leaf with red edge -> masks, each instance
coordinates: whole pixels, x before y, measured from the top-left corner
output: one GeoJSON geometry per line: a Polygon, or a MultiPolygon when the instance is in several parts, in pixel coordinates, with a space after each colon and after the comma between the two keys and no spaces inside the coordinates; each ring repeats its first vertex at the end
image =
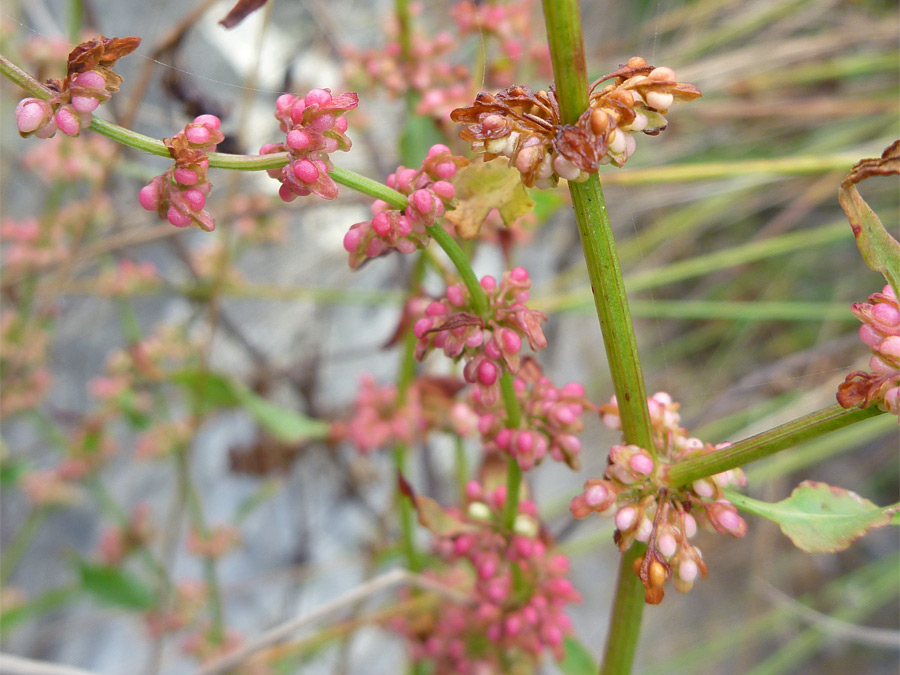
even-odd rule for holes
{"type": "Polygon", "coordinates": [[[880,507],[851,491],[819,482],[803,481],[792,493],[790,497],[778,503],[761,502],[731,490],[726,490],[726,496],[737,507],[777,523],[785,535],[789,537],[798,548],[809,553],[832,553],[846,549],[856,540],[871,530],[890,524],[900,509],[900,504],[884,507],[880,507]]]}
{"type": "Polygon", "coordinates": [[[436,500],[416,494],[412,487],[398,470],[397,479],[399,492],[409,498],[416,509],[419,523],[434,534],[440,536],[450,536],[478,530],[478,526],[468,522],[442,507],[436,500]]]}
{"type": "Polygon", "coordinates": [[[900,174],[900,139],[886,149],[880,158],[866,159],[856,164],[842,182],[839,192],[839,201],[849,220],[861,255],[869,268],[882,274],[895,291],[900,297],[900,243],[889,234],[878,217],[858,193],[856,185],[863,180],[875,176],[883,176],[900,174]]]}
{"type": "Polygon", "coordinates": [[[267,0],[238,0],[226,16],[218,23],[227,29],[234,27],[241,23],[247,16],[265,5],[267,0]]]}
{"type": "Polygon", "coordinates": [[[509,226],[518,218],[530,212],[535,204],[528,194],[517,170],[499,162],[474,162],[457,172],[452,181],[455,187],[458,203],[454,209],[446,212],[445,218],[456,226],[459,236],[464,239],[473,239],[477,237],[483,223],[492,209],[497,209],[504,224],[509,226]]]}

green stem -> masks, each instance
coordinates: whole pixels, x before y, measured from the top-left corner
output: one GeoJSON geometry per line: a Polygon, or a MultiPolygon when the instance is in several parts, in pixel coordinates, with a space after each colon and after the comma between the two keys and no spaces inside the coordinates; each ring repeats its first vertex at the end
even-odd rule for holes
{"type": "MultiPolygon", "coordinates": [[[[403,551],[410,571],[418,573],[423,568],[415,546],[414,535],[414,519],[413,506],[410,499],[398,492],[398,502],[400,513],[403,551]]],[[[406,468],[406,446],[401,444],[395,447],[393,458],[397,470],[402,476],[406,468]]]]}
{"type": "Polygon", "coordinates": [[[735,443],[713,453],[671,465],[666,472],[665,484],[671,487],[677,487],[689,484],[696,480],[747,464],[866,419],[882,413],[875,405],[865,409],[845,409],[835,404],[735,443]]]}
{"type": "Polygon", "coordinates": [[[456,242],[439,224],[425,228],[427,232],[445,252],[459,273],[469,293],[474,308],[479,316],[483,318],[488,318],[489,309],[489,303],[485,292],[472,269],[468,259],[456,242]]]}
{"type": "Polygon", "coordinates": [[[604,656],[599,675],[621,675],[630,673],[636,650],[644,604],[644,590],[641,579],[634,571],[634,563],[644,555],[647,546],[636,543],[623,554],[620,561],[615,597],[611,610],[604,656]]]}
{"type": "MultiPolygon", "coordinates": [[[[522,471],[516,459],[510,455],[507,461],[506,501],[504,511],[504,525],[507,530],[512,530],[517,516],[522,478],[522,471]]],[[[506,426],[512,429],[518,428],[521,423],[521,410],[517,399],[511,374],[504,370],[500,379],[501,391],[505,409],[507,413],[506,426]]]]}
{"type": "Polygon", "coordinates": [[[17,567],[29,544],[49,513],[49,508],[45,506],[37,506],[31,510],[23,525],[15,535],[13,539],[5,548],[0,559],[0,586],[4,586],[17,567]]]}
{"type": "MultiPolygon", "coordinates": [[[[620,414],[625,441],[645,448],[656,458],[643,375],[615,243],[598,177],[594,173],[587,182],[569,184],[579,232],[620,414]]],[[[587,81],[581,23],[577,0],[542,0],[558,100],[563,123],[573,124],[588,106],[587,81]]],[[[635,546],[622,558],[601,673],[629,673],[636,650],[644,601],[641,582],[633,570],[632,563],[643,552],[635,546]]]]}

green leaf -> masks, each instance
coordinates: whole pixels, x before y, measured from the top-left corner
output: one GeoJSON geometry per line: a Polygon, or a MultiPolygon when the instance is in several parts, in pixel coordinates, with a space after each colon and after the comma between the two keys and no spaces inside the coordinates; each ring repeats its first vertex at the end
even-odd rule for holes
{"type": "Polygon", "coordinates": [[[39,617],[53,610],[58,609],[72,602],[78,597],[79,588],[73,587],[54,589],[46,592],[18,606],[13,607],[0,613],[0,635],[5,636],[17,626],[30,619],[39,617]]]}
{"type": "Polygon", "coordinates": [[[877,216],[859,194],[856,187],[857,183],[869,177],[891,175],[900,173],[900,141],[895,141],[878,159],[866,159],[856,164],[842,183],[839,192],[839,201],[849,220],[861,255],[869,268],[882,274],[896,293],[900,294],[900,243],[889,234],[877,216]]]}
{"type": "Polygon", "coordinates": [[[152,608],[156,600],[154,591],[139,578],[122,568],[83,562],[78,562],[78,568],[82,588],[103,603],[135,610],[146,610],[152,608]]]}
{"type": "Polygon", "coordinates": [[[473,239],[477,236],[484,221],[492,209],[497,209],[505,225],[509,226],[518,218],[530,212],[535,205],[524,186],[518,171],[501,162],[491,162],[475,161],[457,172],[452,181],[456,189],[458,202],[454,209],[445,213],[445,219],[453,223],[462,239],[473,239]]]}
{"type": "Polygon", "coordinates": [[[262,428],[283,442],[292,443],[325,438],[329,431],[329,425],[325,422],[307,417],[297,412],[274,404],[258,395],[241,383],[223,375],[197,370],[199,371],[181,371],[172,375],[171,380],[186,387],[197,398],[201,411],[207,413],[212,412],[219,408],[238,406],[243,408],[255,418],[262,428]]]}
{"type": "Polygon", "coordinates": [[[0,486],[7,487],[15,485],[23,474],[27,472],[28,468],[28,464],[24,460],[18,459],[14,459],[3,457],[0,461],[0,486]]]}
{"type": "Polygon", "coordinates": [[[804,481],[794,490],[789,498],[775,504],[758,501],[731,490],[726,490],[727,498],[739,508],[777,523],[785,535],[789,537],[798,548],[809,553],[832,553],[846,549],[851,543],[871,530],[891,523],[900,508],[900,503],[887,507],[880,507],[851,491],[818,482],[804,481]]]}
{"type": "Polygon", "coordinates": [[[564,640],[564,659],[557,665],[564,675],[594,675],[599,671],[599,667],[593,656],[583,643],[572,637],[566,637],[564,640]]]}

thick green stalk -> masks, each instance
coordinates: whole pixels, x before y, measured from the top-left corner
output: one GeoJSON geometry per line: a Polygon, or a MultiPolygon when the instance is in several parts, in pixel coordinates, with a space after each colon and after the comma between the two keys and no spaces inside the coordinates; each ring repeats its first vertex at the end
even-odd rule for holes
{"type": "MultiPolygon", "coordinates": [[[[595,173],[584,183],[569,185],[588,272],[620,414],[626,442],[641,446],[656,455],[636,341],[611,227],[598,177],[595,173]]],[[[587,79],[580,17],[577,0],[543,0],[543,6],[558,99],[563,124],[573,124],[588,106],[587,79]]],[[[629,673],[634,659],[644,604],[641,584],[631,564],[643,551],[634,547],[622,558],[601,673],[629,673]]]]}
{"type": "Polygon", "coordinates": [[[696,480],[747,464],[866,419],[882,413],[875,405],[865,409],[845,409],[835,404],[735,443],[716,452],[672,465],[667,471],[666,482],[671,488],[689,484],[696,480]]]}

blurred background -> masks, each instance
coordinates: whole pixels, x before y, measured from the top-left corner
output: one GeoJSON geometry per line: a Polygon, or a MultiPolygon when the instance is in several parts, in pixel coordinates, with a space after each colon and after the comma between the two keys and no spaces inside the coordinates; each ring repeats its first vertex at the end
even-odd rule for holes
{"type": "MultiPolygon", "coordinates": [[[[141,400],[122,399],[121,372],[167,363],[197,365],[227,375],[267,400],[323,421],[347,415],[363,372],[386,384],[396,377],[398,349],[386,349],[398,322],[410,262],[395,254],[350,272],[341,242],[350,225],[369,218],[369,200],[344,188],[336,203],[310,197],[285,205],[267,176],[211,170],[214,233],[178,230],[138,207],[135,193],[169,163],[113,144],[88,131],[81,138],[19,139],[13,114],[21,92],[4,79],[0,104],[2,155],[2,441],[3,651],[108,673],[193,673],[202,650],[190,612],[211,602],[199,582],[217,579],[226,628],[247,638],[317,608],[397,562],[393,468],[388,453],[360,456],[351,446],[279,442],[246,409],[209,411],[194,427],[178,426],[189,411],[183,395],[152,401],[152,425],[141,400]],[[136,561],[128,578],[90,580],[85,563],[108,556],[110,526],[152,522],[151,550],[162,571],[136,561]],[[183,628],[146,613],[156,573],[182,584],[183,628]],[[47,482],[52,469],[85,449],[103,456],[103,468],[76,484],[47,482]],[[229,552],[212,564],[193,549],[188,531],[198,512],[229,552]],[[150,366],[129,345],[148,344],[150,366]],[[187,446],[174,463],[168,448],[187,446]]],[[[737,440],[830,404],[843,377],[869,361],[848,305],[882,289],[884,281],[864,266],[837,198],[838,184],[857,160],[878,156],[900,134],[898,13],[896,2],[819,0],[666,0],[618,3],[582,2],[588,69],[597,78],[637,54],[700,88],[703,98],[669,112],[670,127],[657,138],[642,137],[626,168],[600,171],[634,310],[648,392],[667,391],[682,404],[682,424],[707,442],[737,440]]],[[[115,66],[126,83],[97,115],[157,138],[171,136],[200,112],[220,115],[227,140],[220,151],[251,154],[280,134],[272,113],[277,95],[319,87],[360,92],[360,107],[348,116],[353,150],[333,157],[337,165],[383,181],[400,163],[416,167],[432,141],[465,151],[447,114],[483,87],[548,86],[539,3],[522,3],[521,56],[513,59],[493,34],[460,31],[446,2],[412,8],[417,39],[431,50],[421,62],[418,111],[387,63],[392,2],[269,2],[230,31],[218,25],[231,3],[111,0],[7,0],[2,7],[1,53],[40,79],[63,76],[67,52],[88,35],[141,36],[142,46],[115,66]]],[[[772,523],[748,516],[750,531],[741,541],[700,535],[710,575],[684,597],[672,591],[660,606],[646,608],[636,673],[896,673],[899,582],[896,529],[876,530],[840,554],[811,556],[797,551],[772,523]]],[[[506,266],[502,244],[517,243],[511,259],[533,275],[533,306],[547,313],[549,347],[538,357],[554,382],[580,381],[594,402],[608,401],[612,389],[572,214],[565,189],[537,194],[537,215],[473,251],[476,273],[499,275],[506,266]]],[[[581,472],[546,461],[530,478],[541,514],[573,563],[573,582],[585,599],[571,614],[578,636],[597,657],[602,651],[618,558],[610,523],[594,517],[574,524],[567,505],[586,479],[601,475],[616,435],[592,418],[584,433],[581,472]]],[[[750,495],[770,502],[784,499],[801,480],[825,480],[883,505],[898,502],[898,425],[887,414],[747,467],[750,495]]],[[[369,617],[393,601],[384,592],[293,637],[271,663],[271,673],[399,673],[406,667],[403,642],[369,617]]],[[[418,490],[448,504],[453,498],[453,443],[435,437],[411,456],[407,475],[418,490]]],[[[900,198],[896,179],[866,180],[860,191],[891,233],[900,236],[900,198]]],[[[549,657],[541,672],[559,672],[549,657]]]]}

